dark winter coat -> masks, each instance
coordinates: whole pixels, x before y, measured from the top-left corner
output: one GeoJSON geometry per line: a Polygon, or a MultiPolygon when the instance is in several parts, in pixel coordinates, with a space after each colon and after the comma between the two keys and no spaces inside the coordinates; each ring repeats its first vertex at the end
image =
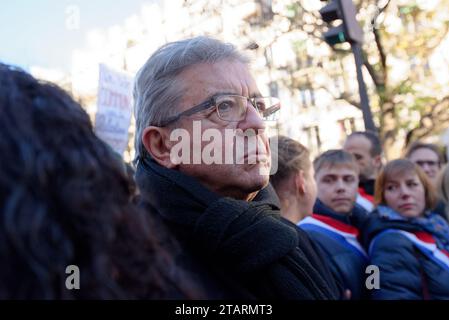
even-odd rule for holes
{"type": "Polygon", "coordinates": [[[136,174],[136,180],[141,192],[142,205],[154,208],[182,245],[184,249],[184,256],[179,257],[179,263],[188,264],[191,271],[197,274],[198,280],[209,286],[213,292],[217,292],[213,298],[237,298],[258,299],[262,298],[277,299],[338,299],[340,293],[330,273],[316,249],[306,234],[280,216],[278,200],[271,186],[261,190],[253,201],[242,201],[220,196],[207,189],[194,178],[164,167],[149,159],[140,161],[136,174]]]}
{"type": "MultiPolygon", "coordinates": [[[[369,247],[370,263],[379,267],[380,273],[380,289],[372,291],[372,299],[405,299],[409,300],[432,299],[449,299],[449,253],[442,246],[448,244],[449,238],[438,236],[430,229],[424,225],[416,223],[411,219],[395,217],[399,214],[387,214],[394,211],[387,207],[380,206],[370,216],[362,230],[364,237],[364,243],[369,247]],[[437,237],[442,245],[437,244],[437,237]]],[[[440,222],[444,221],[434,213],[429,213],[424,219],[430,219],[431,215],[440,222]]]]}
{"type": "Polygon", "coordinates": [[[326,206],[318,199],[314,207],[314,214],[298,223],[299,227],[306,231],[310,237],[322,250],[333,275],[342,287],[351,291],[351,299],[363,299],[367,297],[365,282],[366,275],[365,272],[368,261],[368,256],[359,241],[359,231],[357,227],[366,217],[368,213],[357,205],[350,214],[346,215],[338,214],[326,206]]]}

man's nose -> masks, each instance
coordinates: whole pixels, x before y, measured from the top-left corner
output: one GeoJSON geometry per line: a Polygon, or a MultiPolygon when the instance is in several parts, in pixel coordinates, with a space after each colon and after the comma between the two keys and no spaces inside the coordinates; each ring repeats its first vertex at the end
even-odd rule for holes
{"type": "Polygon", "coordinates": [[[424,163],[420,165],[421,169],[428,175],[430,175],[432,172],[432,168],[428,163],[424,163]]]}
{"type": "Polygon", "coordinates": [[[248,102],[246,115],[244,119],[238,123],[238,128],[244,131],[247,130],[252,129],[256,131],[256,135],[258,130],[265,130],[266,126],[264,121],[263,119],[257,110],[252,104],[249,100],[248,102]]]}
{"type": "Polygon", "coordinates": [[[345,191],[346,189],[345,190],[345,185],[343,181],[339,179],[339,180],[336,181],[337,191],[337,192],[341,193],[345,191]]]}

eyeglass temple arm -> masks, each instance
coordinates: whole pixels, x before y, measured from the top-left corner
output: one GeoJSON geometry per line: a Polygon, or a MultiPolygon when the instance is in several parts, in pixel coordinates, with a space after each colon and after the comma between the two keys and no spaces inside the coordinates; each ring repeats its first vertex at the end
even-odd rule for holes
{"type": "Polygon", "coordinates": [[[204,109],[206,109],[214,104],[214,100],[208,100],[192,108],[171,117],[169,117],[164,121],[161,123],[161,127],[165,126],[180,119],[182,117],[191,115],[203,110],[204,109]]]}
{"type": "Polygon", "coordinates": [[[265,117],[270,115],[279,110],[280,110],[281,106],[280,102],[276,104],[263,111],[263,116],[265,117]]]}

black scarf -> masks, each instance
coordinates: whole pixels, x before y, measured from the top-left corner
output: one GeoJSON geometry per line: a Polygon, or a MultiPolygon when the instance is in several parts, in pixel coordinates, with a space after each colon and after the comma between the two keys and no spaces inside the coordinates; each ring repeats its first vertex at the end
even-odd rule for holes
{"type": "Polygon", "coordinates": [[[279,212],[279,203],[272,186],[262,189],[253,201],[249,202],[219,196],[206,188],[196,180],[177,171],[165,168],[148,159],[141,160],[137,168],[136,179],[142,193],[142,198],[154,207],[175,232],[178,239],[182,242],[186,241],[190,243],[193,250],[200,251],[201,255],[212,267],[223,271],[231,278],[238,281],[257,298],[294,299],[337,299],[339,294],[330,273],[307,236],[294,225],[281,218],[279,212]]]}

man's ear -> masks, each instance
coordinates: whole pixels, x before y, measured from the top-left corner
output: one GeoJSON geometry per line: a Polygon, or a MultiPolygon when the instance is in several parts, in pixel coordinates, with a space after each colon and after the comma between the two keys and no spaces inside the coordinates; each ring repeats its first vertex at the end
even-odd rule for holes
{"type": "Polygon", "coordinates": [[[303,170],[299,170],[295,175],[295,186],[296,190],[300,195],[304,195],[306,192],[306,185],[305,181],[304,172],[303,170]]]}
{"type": "Polygon", "coordinates": [[[172,169],[177,166],[171,162],[170,155],[170,144],[168,139],[169,135],[166,128],[163,128],[154,126],[150,126],[145,128],[142,135],[142,142],[146,150],[157,163],[167,168],[172,169]]]}
{"type": "Polygon", "coordinates": [[[381,168],[382,164],[382,159],[381,155],[378,155],[373,158],[374,162],[375,165],[378,170],[381,168]]]}

